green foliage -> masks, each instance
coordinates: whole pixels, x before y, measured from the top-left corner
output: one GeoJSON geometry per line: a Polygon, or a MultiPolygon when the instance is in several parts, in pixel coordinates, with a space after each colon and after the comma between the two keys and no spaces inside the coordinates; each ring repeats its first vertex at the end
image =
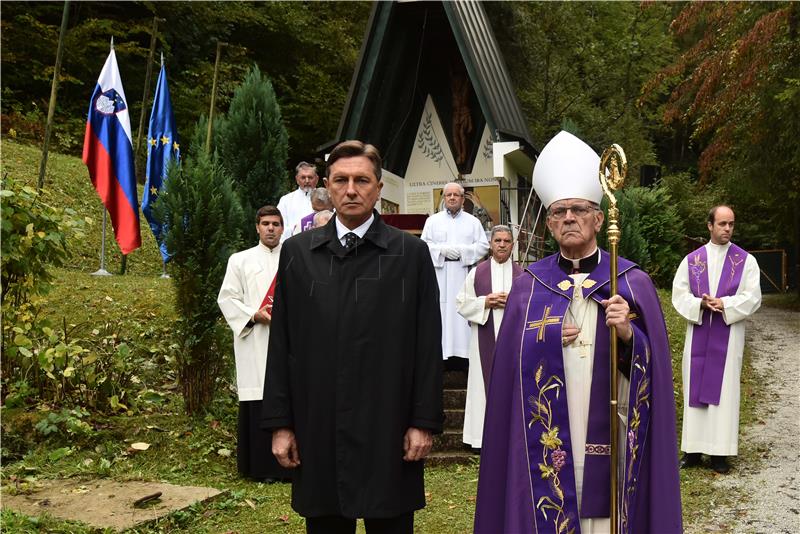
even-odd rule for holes
{"type": "Polygon", "coordinates": [[[214,135],[214,148],[218,154],[220,162],[236,185],[242,207],[246,218],[251,219],[258,208],[266,204],[276,205],[279,198],[287,189],[287,178],[286,167],[288,142],[287,133],[282,121],[281,113],[271,81],[262,74],[258,67],[254,66],[234,93],[228,113],[215,124],[214,135]]]}
{"type": "MultiPolygon", "coordinates": [[[[51,150],[49,155],[44,189],[40,192],[38,204],[54,206],[68,214],[74,212],[70,217],[83,222],[79,232],[71,231],[66,233],[66,248],[70,253],[63,267],[89,272],[97,270],[102,240],[102,214],[105,209],[91,183],[86,166],[79,157],[63,155],[51,150]]],[[[19,187],[26,186],[36,188],[42,148],[23,144],[4,138],[2,142],[2,167],[19,187]]],[[[128,255],[127,274],[161,274],[162,268],[161,257],[156,243],[144,217],[140,217],[140,228],[143,246],[128,255]]],[[[109,224],[105,240],[107,269],[113,273],[122,257],[109,224]]],[[[138,197],[142,199],[142,186],[139,186],[138,197]]]]}
{"type": "MultiPolygon", "coordinates": [[[[154,78],[150,85],[144,110],[140,99],[143,91],[153,16],[161,18],[156,35],[156,51],[164,50],[178,130],[187,132],[202,113],[208,114],[217,41],[228,43],[222,50],[218,81],[217,112],[226,112],[236,86],[255,62],[272,78],[292,141],[290,161],[310,158],[317,146],[334,137],[370,10],[370,2],[130,2],[112,5],[80,2],[71,4],[55,119],[56,127],[52,142],[58,149],[79,155],[89,97],[108,51],[109,38],[113,35],[135,134],[141,112],[149,117],[154,78]]],[[[7,134],[12,127],[19,138],[39,143],[42,139],[63,4],[13,2],[3,6],[1,42],[3,53],[2,133],[7,134]]]]}
{"type": "Polygon", "coordinates": [[[710,186],[699,183],[692,179],[690,175],[684,172],[664,176],[659,184],[667,193],[671,201],[671,207],[676,210],[679,218],[683,223],[685,234],[687,238],[695,242],[698,246],[708,240],[707,217],[709,209],[713,206],[724,202],[728,195],[723,186],[710,186]]]}
{"type": "Polygon", "coordinates": [[[220,357],[229,337],[227,330],[221,322],[216,300],[218,290],[222,282],[229,256],[240,248],[242,230],[245,226],[242,209],[232,181],[216,161],[202,153],[198,156],[186,160],[182,167],[172,166],[163,192],[155,206],[156,214],[168,227],[165,239],[168,250],[173,254],[172,260],[176,307],[179,318],[176,324],[180,345],[175,357],[187,412],[194,413],[205,410],[213,398],[217,383],[229,362],[220,357]]]}
{"type": "MultiPolygon", "coordinates": [[[[653,280],[660,287],[669,287],[675,271],[683,256],[683,223],[667,191],[662,188],[626,187],[618,194],[619,222],[622,233],[618,247],[620,255],[638,264],[653,280]]],[[[597,239],[601,247],[607,247],[607,234],[603,230],[597,239]]]]}
{"type": "MultiPolygon", "coordinates": [[[[83,436],[92,433],[92,427],[87,423],[83,419],[89,416],[89,412],[82,408],[70,409],[65,408],[57,412],[49,412],[35,425],[35,429],[44,436],[47,437],[53,434],[58,434],[74,436],[83,436]]],[[[56,460],[64,456],[63,449],[57,449],[52,459],[56,460]]]]}
{"type": "Polygon", "coordinates": [[[680,150],[671,164],[696,167],[701,183],[723,189],[728,195],[721,200],[737,205],[737,241],[752,248],[780,245],[800,247],[800,218],[795,207],[800,197],[800,148],[796,132],[800,127],[800,93],[797,89],[800,76],[800,41],[797,37],[797,22],[800,17],[800,6],[793,2],[698,2],[682,5],[670,29],[678,52],[663,69],[653,73],[643,92],[640,105],[658,110],[662,127],[672,132],[673,142],[680,150]]]}
{"type": "Polygon", "coordinates": [[[7,176],[3,179],[0,195],[2,199],[2,268],[2,305],[19,306],[29,301],[31,297],[44,293],[49,289],[52,279],[51,268],[64,265],[69,258],[66,244],[68,233],[79,239],[83,236],[83,222],[75,218],[75,212],[70,209],[56,209],[42,202],[40,193],[30,186],[22,185],[7,176]]]}
{"type": "Polygon", "coordinates": [[[671,58],[673,46],[666,32],[670,18],[670,5],[609,2],[509,2],[488,4],[486,8],[507,63],[534,142],[541,148],[562,126],[578,132],[586,142],[600,150],[612,143],[618,143],[624,148],[631,166],[631,175],[638,175],[640,165],[656,162],[654,139],[657,131],[651,127],[649,109],[635,106],[641,88],[654,70],[666,64],[671,58]]]}

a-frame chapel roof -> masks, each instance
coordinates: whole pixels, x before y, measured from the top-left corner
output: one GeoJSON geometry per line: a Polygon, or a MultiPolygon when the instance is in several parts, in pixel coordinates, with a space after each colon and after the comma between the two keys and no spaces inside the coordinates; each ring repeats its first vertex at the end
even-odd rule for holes
{"type": "Polygon", "coordinates": [[[410,155],[426,96],[430,94],[447,130],[452,111],[449,88],[449,75],[454,69],[466,71],[473,89],[472,102],[475,131],[481,131],[487,125],[493,141],[519,141],[523,149],[533,158],[536,152],[506,66],[483,6],[479,1],[427,2],[391,2],[377,1],[374,5],[335,139],[319,148],[322,152],[342,140],[356,138],[376,145],[382,152],[385,168],[403,176],[410,155]]]}

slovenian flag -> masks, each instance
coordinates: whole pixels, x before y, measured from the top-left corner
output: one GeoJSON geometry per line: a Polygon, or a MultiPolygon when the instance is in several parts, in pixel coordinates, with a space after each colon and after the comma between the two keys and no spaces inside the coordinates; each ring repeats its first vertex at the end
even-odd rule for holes
{"type": "Polygon", "coordinates": [[[148,134],[148,151],[146,173],[147,178],[142,203],[142,211],[159,246],[163,261],[167,262],[171,257],[166,248],[164,241],[164,233],[165,229],[152,212],[152,206],[158,197],[166,177],[170,161],[174,159],[179,163],[180,155],[177,131],[167,81],[166,72],[162,59],[162,63],[159,75],[150,120],[148,134]]]}
{"type": "Polygon", "coordinates": [[[123,254],[128,254],[141,246],[138,210],[138,199],[136,185],[129,113],[113,46],[102,70],[90,102],[83,151],[83,161],[87,165],[93,185],[109,213],[117,242],[123,254]]]}

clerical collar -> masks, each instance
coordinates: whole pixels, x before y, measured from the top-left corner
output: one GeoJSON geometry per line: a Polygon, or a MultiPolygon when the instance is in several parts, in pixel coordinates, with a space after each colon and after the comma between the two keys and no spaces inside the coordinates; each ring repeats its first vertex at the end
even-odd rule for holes
{"type": "Polygon", "coordinates": [[[566,274],[587,273],[591,273],[600,261],[600,257],[599,248],[596,248],[594,252],[587,256],[579,259],[569,259],[560,254],[558,260],[559,266],[566,274]]]}
{"type": "Polygon", "coordinates": [[[725,244],[718,244],[714,243],[710,240],[707,244],[711,249],[715,249],[727,250],[731,244],[731,241],[727,241],[729,242],[725,244]]]}

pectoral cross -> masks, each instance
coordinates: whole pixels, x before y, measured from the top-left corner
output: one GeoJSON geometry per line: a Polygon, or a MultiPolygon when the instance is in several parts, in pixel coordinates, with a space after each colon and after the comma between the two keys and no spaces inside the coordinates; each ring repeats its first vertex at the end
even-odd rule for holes
{"type": "Polygon", "coordinates": [[[549,316],[551,306],[546,306],[541,319],[537,321],[529,321],[526,330],[538,330],[537,337],[537,342],[541,342],[544,341],[545,331],[546,326],[556,324],[560,324],[562,316],[549,316]]]}

